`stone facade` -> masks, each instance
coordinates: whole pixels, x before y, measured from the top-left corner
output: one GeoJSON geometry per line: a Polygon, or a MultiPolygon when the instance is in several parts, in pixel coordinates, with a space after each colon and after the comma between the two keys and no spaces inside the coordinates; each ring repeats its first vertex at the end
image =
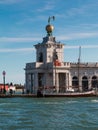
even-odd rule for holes
{"type": "Polygon", "coordinates": [[[55,41],[57,40],[50,34],[43,38],[43,39],[42,43],[37,43],[39,44],[34,45],[36,50],[36,62],[31,63],[27,63],[25,69],[25,78],[26,90],[30,92],[31,93],[36,93],[38,89],[40,89],[51,92],[58,92],[56,93],[62,92],[66,92],[66,88],[67,89],[70,87],[74,89],[76,91],[86,91],[91,89],[97,87],[98,75],[98,63],[74,63],[64,62],[64,44],[55,41]]]}

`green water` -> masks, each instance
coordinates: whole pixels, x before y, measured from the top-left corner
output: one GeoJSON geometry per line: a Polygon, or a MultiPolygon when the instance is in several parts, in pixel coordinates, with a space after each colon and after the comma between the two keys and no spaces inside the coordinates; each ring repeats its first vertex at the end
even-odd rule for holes
{"type": "Polygon", "coordinates": [[[98,130],[98,97],[94,98],[0,98],[0,130],[98,130]]]}

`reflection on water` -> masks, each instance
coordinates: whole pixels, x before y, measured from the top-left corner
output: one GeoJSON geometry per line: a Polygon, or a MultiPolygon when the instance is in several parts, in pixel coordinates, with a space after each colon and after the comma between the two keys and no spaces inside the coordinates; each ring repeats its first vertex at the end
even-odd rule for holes
{"type": "Polygon", "coordinates": [[[0,130],[98,130],[98,98],[0,98],[0,130]]]}

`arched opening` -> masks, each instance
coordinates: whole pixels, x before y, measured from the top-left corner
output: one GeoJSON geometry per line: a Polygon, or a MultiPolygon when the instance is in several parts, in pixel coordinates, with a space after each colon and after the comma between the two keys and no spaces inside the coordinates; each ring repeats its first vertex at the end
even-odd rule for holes
{"type": "Polygon", "coordinates": [[[72,79],[72,86],[74,87],[78,87],[79,86],[78,77],[76,76],[75,75],[72,79]]]}
{"type": "Polygon", "coordinates": [[[39,60],[38,58],[39,62],[43,62],[43,53],[41,51],[39,54],[39,60]]]}
{"type": "Polygon", "coordinates": [[[91,81],[92,85],[92,88],[96,88],[98,85],[97,76],[93,76],[92,79],[92,83],[91,81]]]}
{"type": "Polygon", "coordinates": [[[83,91],[87,91],[88,89],[88,79],[85,75],[82,79],[82,89],[83,91]]]}

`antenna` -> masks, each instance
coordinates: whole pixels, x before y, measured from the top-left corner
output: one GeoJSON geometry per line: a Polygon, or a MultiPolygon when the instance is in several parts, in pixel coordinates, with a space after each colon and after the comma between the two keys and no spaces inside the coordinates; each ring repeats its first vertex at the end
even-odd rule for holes
{"type": "Polygon", "coordinates": [[[81,57],[81,46],[79,46],[79,54],[78,63],[80,63],[81,57]]]}
{"type": "MultiPolygon", "coordinates": [[[[78,65],[78,86],[80,82],[80,64],[81,52],[81,46],[79,46],[79,52],[78,65]]],[[[79,85],[79,87],[80,87],[80,86],[79,85]]]]}

